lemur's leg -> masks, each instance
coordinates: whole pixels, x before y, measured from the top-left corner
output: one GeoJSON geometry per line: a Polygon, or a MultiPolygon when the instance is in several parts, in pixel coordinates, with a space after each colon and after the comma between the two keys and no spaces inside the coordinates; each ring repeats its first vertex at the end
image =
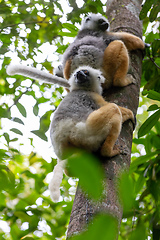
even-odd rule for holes
{"type": "Polygon", "coordinates": [[[106,82],[104,85],[104,87],[108,88],[107,84],[119,87],[123,87],[128,85],[132,83],[134,80],[132,76],[127,74],[129,66],[129,57],[127,49],[122,41],[118,40],[114,40],[116,41],[111,42],[105,50],[104,52],[103,63],[102,69],[103,69],[106,80],[106,82]]]}
{"type": "Polygon", "coordinates": [[[118,39],[122,40],[129,51],[139,49],[144,49],[145,47],[145,45],[143,41],[138,37],[132,34],[124,32],[118,32],[114,33],[110,33],[110,35],[112,35],[116,37],[118,39]]]}
{"type": "Polygon", "coordinates": [[[134,124],[135,122],[135,118],[133,112],[129,109],[119,106],[118,106],[122,114],[122,123],[130,119],[131,119],[134,124]]]}
{"type": "Polygon", "coordinates": [[[119,149],[114,148],[114,145],[119,135],[121,130],[122,120],[122,116],[121,112],[119,108],[116,104],[112,103],[108,103],[108,104],[91,113],[88,117],[86,121],[86,126],[90,133],[95,134],[95,136],[101,135],[103,139],[106,133],[106,139],[102,146],[100,151],[103,156],[106,156],[111,157],[116,155],[120,153],[119,149]]]}

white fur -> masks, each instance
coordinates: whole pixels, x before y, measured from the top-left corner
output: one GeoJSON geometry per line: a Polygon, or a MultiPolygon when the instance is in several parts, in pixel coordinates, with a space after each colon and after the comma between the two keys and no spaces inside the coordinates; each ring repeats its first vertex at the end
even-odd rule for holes
{"type": "Polygon", "coordinates": [[[59,200],[60,194],[60,185],[62,181],[63,176],[63,172],[65,165],[66,161],[59,161],[55,167],[54,168],[53,174],[54,174],[52,179],[51,180],[49,184],[49,187],[51,198],[54,202],[57,202],[59,200]]]}
{"type": "MultiPolygon", "coordinates": [[[[68,142],[68,139],[71,139],[74,143],[74,138],[78,148],[79,147],[86,148],[87,150],[94,151],[98,150],[102,142],[104,141],[109,130],[105,127],[98,132],[93,133],[93,129],[89,129],[85,122],[80,122],[76,123],[70,119],[66,118],[66,119],[61,120],[57,123],[56,128],[56,132],[51,123],[50,131],[51,141],[55,152],[58,157],[61,161],[55,166],[54,171],[54,175],[49,185],[52,201],[58,201],[60,194],[59,187],[63,177],[63,171],[66,160],[63,160],[64,149],[63,148],[63,143],[65,146],[68,142]]],[[[92,68],[88,66],[81,66],[73,72],[69,80],[69,84],[71,85],[70,91],[77,89],[75,81],[76,77],[75,76],[76,72],[83,70],[89,70],[90,76],[92,83],[92,89],[88,90],[101,94],[102,90],[101,83],[104,83],[105,80],[100,70],[92,68]]]]}
{"type": "MultiPolygon", "coordinates": [[[[90,14],[85,18],[82,20],[81,26],[81,30],[86,29],[87,29],[95,30],[96,25],[95,25],[99,19],[103,19],[104,20],[108,23],[109,23],[107,19],[103,16],[100,14],[92,14],[94,13],[90,14]],[[89,16],[90,20],[86,22],[86,20],[89,16]]],[[[109,31],[109,28],[106,30],[109,31]]]]}
{"type": "Polygon", "coordinates": [[[54,70],[54,73],[56,76],[64,78],[63,73],[63,66],[62,65],[58,65],[54,70]]]}
{"type": "Polygon", "coordinates": [[[44,81],[45,82],[58,84],[65,87],[69,88],[70,86],[68,82],[68,81],[63,78],[56,76],[53,75],[49,73],[45,72],[42,71],[32,67],[24,66],[19,64],[15,65],[11,64],[7,67],[6,73],[7,72],[8,75],[14,75],[16,74],[32,78],[32,79],[44,81]]]}
{"type": "Polygon", "coordinates": [[[64,119],[60,121],[59,122],[56,127],[56,131],[52,131],[52,123],[51,126],[51,132],[50,134],[53,147],[56,154],[61,160],[63,159],[62,154],[63,156],[63,144],[58,144],[63,142],[65,146],[68,142],[68,139],[70,139],[77,144],[77,147],[81,147],[86,149],[90,151],[97,151],[100,147],[102,143],[106,138],[110,129],[110,125],[105,126],[98,132],[93,132],[93,129],[89,129],[85,122],[79,122],[75,124],[75,122],[70,119],[64,119]]]}
{"type": "Polygon", "coordinates": [[[70,91],[76,90],[77,88],[79,89],[75,83],[75,76],[76,72],[83,70],[88,70],[90,74],[92,81],[93,85],[92,83],[92,89],[89,89],[89,91],[97,92],[97,93],[101,95],[102,93],[102,88],[101,84],[105,82],[105,78],[103,77],[102,73],[99,69],[95,69],[89,66],[82,66],[80,67],[73,72],[69,80],[69,83],[71,87],[70,86],[70,91]]]}

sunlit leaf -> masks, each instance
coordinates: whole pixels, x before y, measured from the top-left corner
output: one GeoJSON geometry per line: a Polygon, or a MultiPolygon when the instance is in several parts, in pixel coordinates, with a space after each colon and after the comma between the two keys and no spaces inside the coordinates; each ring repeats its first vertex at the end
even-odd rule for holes
{"type": "Polygon", "coordinates": [[[77,34],[77,33],[79,29],[73,24],[68,23],[64,23],[63,22],[62,27],[67,29],[72,33],[77,34]]]}
{"type": "Polygon", "coordinates": [[[35,238],[27,236],[25,236],[20,239],[22,240],[34,240],[35,238]]]}
{"type": "Polygon", "coordinates": [[[62,31],[64,32],[59,32],[60,37],[61,36],[70,37],[74,37],[78,34],[75,32],[68,32],[62,31]]]}

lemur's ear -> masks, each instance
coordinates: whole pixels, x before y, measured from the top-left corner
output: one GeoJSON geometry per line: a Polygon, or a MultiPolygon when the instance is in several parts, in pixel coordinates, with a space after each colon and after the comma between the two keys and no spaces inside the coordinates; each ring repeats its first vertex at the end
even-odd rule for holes
{"type": "Polygon", "coordinates": [[[105,78],[101,75],[99,75],[98,78],[101,84],[105,83],[105,78]]]}

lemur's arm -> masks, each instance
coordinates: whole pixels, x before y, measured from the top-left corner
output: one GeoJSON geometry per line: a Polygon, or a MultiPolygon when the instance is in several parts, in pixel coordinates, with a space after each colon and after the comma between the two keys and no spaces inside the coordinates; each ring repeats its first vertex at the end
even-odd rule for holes
{"type": "Polygon", "coordinates": [[[139,49],[144,49],[145,47],[145,45],[143,41],[138,37],[132,34],[124,32],[107,32],[107,35],[114,37],[115,37],[115,40],[122,40],[129,51],[139,49]]]}
{"type": "Polygon", "coordinates": [[[64,87],[69,88],[70,86],[69,82],[65,79],[51,74],[46,72],[44,72],[35,68],[21,65],[12,65],[12,64],[7,67],[7,74],[10,75],[14,75],[16,74],[31,78],[37,80],[39,80],[50,83],[58,84],[64,87]]]}

